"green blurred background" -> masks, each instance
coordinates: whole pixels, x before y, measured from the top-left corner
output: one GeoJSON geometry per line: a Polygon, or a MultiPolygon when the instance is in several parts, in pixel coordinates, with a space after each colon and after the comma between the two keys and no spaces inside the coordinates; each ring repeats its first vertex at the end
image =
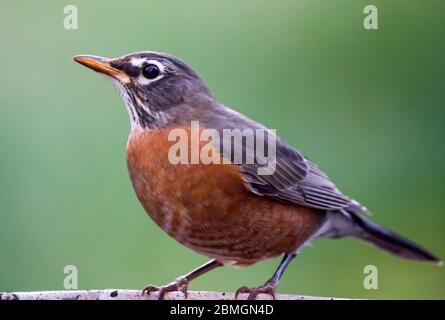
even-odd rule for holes
{"type": "MultiPolygon", "coordinates": [[[[149,219],[134,195],[126,170],[125,151],[129,122],[122,101],[110,83],[69,59],[75,54],[94,54],[112,57],[140,50],[165,51],[182,58],[198,72],[218,98],[227,105],[277,130],[278,134],[319,164],[346,194],[356,198],[373,211],[374,219],[425,246],[441,257],[445,258],[445,172],[443,168],[445,153],[445,40],[445,3],[441,1],[375,1],[348,0],[262,1],[42,1],[2,0],[0,8],[0,291],[63,289],[64,265],[76,265],[79,271],[79,288],[140,288],[149,283],[164,284],[204,262],[206,258],[183,247],[165,234],[149,219]],[[373,3],[379,8],[379,31],[368,31],[363,28],[363,6],[373,3]],[[65,30],[63,9],[68,3],[78,6],[79,30],[65,30]]],[[[321,241],[306,249],[284,275],[278,292],[328,296],[367,298],[445,298],[445,268],[402,260],[351,239],[321,241]],[[378,267],[379,290],[365,290],[363,268],[370,264],[378,267]]],[[[209,273],[191,284],[191,290],[234,290],[243,285],[255,286],[263,283],[274,272],[279,259],[259,263],[248,269],[238,270],[227,267],[209,273]]]]}

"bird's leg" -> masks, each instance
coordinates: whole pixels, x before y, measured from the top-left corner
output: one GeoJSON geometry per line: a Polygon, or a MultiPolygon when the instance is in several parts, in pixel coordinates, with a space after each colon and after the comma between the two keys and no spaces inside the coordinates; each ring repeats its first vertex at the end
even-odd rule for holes
{"type": "Polygon", "coordinates": [[[207,272],[212,270],[217,267],[224,265],[214,259],[188,273],[186,275],[178,277],[175,281],[164,286],[159,287],[152,285],[147,285],[142,291],[143,295],[146,291],[149,295],[151,292],[158,291],[158,300],[162,300],[165,294],[169,292],[176,291],[182,291],[186,299],[187,295],[187,287],[189,282],[207,272]]]}
{"type": "Polygon", "coordinates": [[[259,287],[254,288],[250,288],[245,286],[243,286],[236,291],[235,296],[235,300],[240,293],[249,293],[248,300],[252,300],[256,299],[257,295],[261,293],[270,294],[274,300],[275,298],[275,292],[279,281],[285,270],[291,261],[296,257],[296,253],[288,254],[286,253],[283,258],[279,266],[272,277],[263,285],[259,287]]]}

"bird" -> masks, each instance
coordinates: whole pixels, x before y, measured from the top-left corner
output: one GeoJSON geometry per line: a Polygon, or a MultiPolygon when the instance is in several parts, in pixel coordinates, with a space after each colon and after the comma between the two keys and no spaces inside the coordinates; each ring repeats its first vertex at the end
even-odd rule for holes
{"type": "Polygon", "coordinates": [[[180,59],[170,54],[153,51],[141,51],[114,58],[107,58],[91,55],[76,55],[73,60],[105,76],[118,88],[130,119],[130,129],[126,152],[127,167],[132,185],[138,199],[149,216],[163,231],[183,245],[210,259],[207,263],[163,286],[146,285],[141,294],[156,294],[158,299],[164,299],[169,292],[180,291],[187,297],[188,283],[205,273],[222,266],[247,267],[264,260],[282,256],[282,260],[274,273],[263,285],[256,287],[241,286],[236,292],[235,299],[241,294],[247,294],[250,301],[262,294],[275,295],[279,281],[291,261],[300,253],[302,248],[313,241],[325,238],[341,238],[349,236],[373,244],[382,249],[403,258],[441,264],[440,259],[415,243],[371,221],[368,209],[355,200],[343,194],[324,172],[312,161],[287,143],[272,130],[223,104],[216,98],[195,71],[180,59]],[[231,136],[229,143],[220,136],[235,131],[253,133],[254,142],[247,136],[231,136]],[[192,159],[195,152],[210,155],[211,162],[192,159]],[[232,150],[236,143],[242,156],[238,157],[232,150]],[[261,146],[271,148],[270,156],[260,150],[261,146]],[[178,160],[175,156],[180,150],[186,153],[178,160]],[[208,131],[219,136],[207,134],[207,138],[201,136],[208,131]]]}

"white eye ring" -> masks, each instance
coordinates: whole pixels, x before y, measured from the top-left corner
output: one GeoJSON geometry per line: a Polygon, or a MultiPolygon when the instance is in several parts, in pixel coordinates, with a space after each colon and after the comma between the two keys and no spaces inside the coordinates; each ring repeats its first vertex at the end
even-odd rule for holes
{"type": "Polygon", "coordinates": [[[156,60],[146,60],[146,63],[147,65],[150,64],[156,65],[159,69],[160,70],[160,74],[162,74],[164,72],[165,68],[163,64],[156,60]]]}
{"type": "Polygon", "coordinates": [[[145,63],[145,65],[152,64],[156,65],[159,69],[161,73],[163,72],[165,68],[164,65],[157,60],[152,59],[148,60],[147,60],[144,58],[133,58],[131,61],[131,65],[135,67],[142,67],[145,63]]]}
{"type": "Polygon", "coordinates": [[[145,65],[144,67],[148,65],[155,65],[159,70],[159,74],[156,78],[150,79],[146,78],[141,72],[141,74],[137,79],[138,82],[142,85],[147,85],[162,78],[164,76],[164,72],[165,68],[163,64],[156,60],[145,60],[141,59],[139,60],[143,60],[143,61],[140,66],[143,67],[141,66],[145,65]]]}

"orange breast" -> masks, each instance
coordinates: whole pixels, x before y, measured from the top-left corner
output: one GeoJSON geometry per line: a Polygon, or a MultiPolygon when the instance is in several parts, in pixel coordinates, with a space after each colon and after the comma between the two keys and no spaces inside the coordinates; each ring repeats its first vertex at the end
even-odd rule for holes
{"type": "MultiPolygon", "coordinates": [[[[237,166],[230,164],[171,164],[168,158],[169,149],[176,142],[167,140],[171,128],[160,131],[148,130],[132,134],[129,139],[127,149],[127,164],[132,183],[138,198],[149,215],[164,231],[184,245],[200,253],[216,259],[222,262],[248,265],[260,260],[274,257],[283,253],[294,251],[300,246],[317,230],[324,216],[311,209],[297,205],[282,203],[269,198],[255,195],[247,189],[237,166]]],[[[190,138],[190,128],[183,128],[190,138]]],[[[201,142],[200,148],[207,143],[201,142]]]]}

